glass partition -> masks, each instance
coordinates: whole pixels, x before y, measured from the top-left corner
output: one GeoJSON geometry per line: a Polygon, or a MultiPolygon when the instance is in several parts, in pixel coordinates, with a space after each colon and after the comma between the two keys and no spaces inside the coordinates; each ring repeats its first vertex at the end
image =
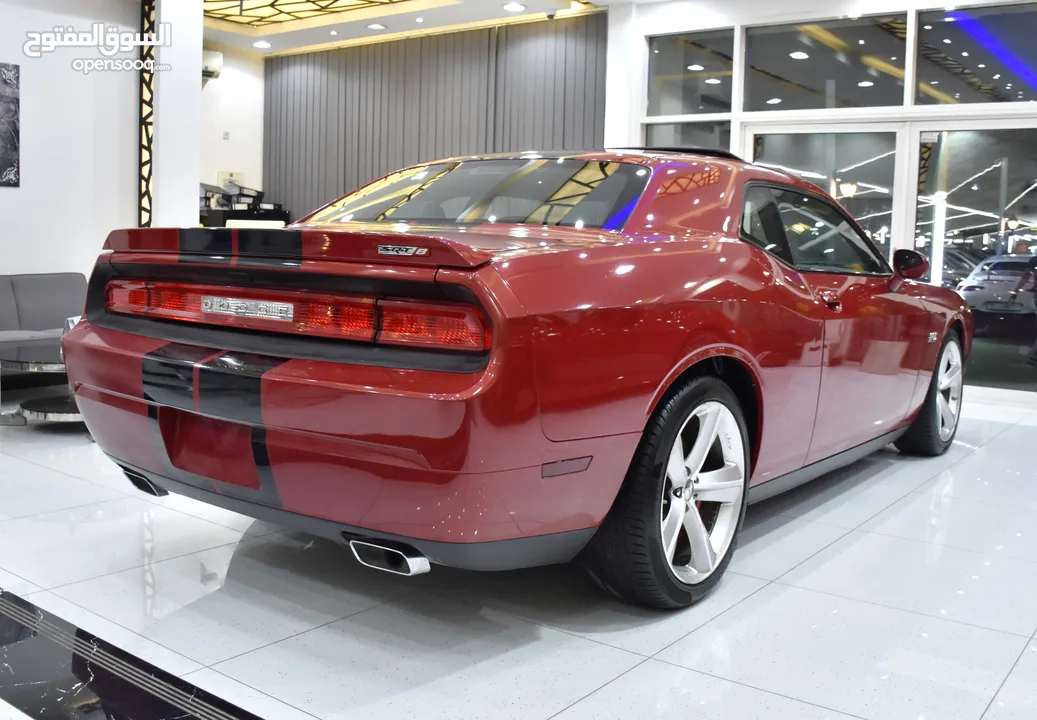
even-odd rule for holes
{"type": "Polygon", "coordinates": [[[732,106],[732,61],[734,41],[734,29],[710,32],[649,38],[649,71],[648,112],[649,116],[731,112],[732,106]]]}
{"type": "Polygon", "coordinates": [[[895,15],[775,26],[752,27],[747,30],[747,65],[745,83],[745,111],[864,107],[903,104],[906,14],[895,15]]]}
{"type": "Polygon", "coordinates": [[[731,141],[730,122],[694,122],[696,123],[666,124],[652,124],[646,125],[646,147],[673,147],[729,150],[731,141]]]}

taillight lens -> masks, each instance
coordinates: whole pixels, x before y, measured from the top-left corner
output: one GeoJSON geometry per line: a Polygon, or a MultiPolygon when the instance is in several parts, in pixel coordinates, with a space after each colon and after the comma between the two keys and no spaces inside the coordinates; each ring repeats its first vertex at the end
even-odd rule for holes
{"type": "Polygon", "coordinates": [[[375,328],[375,303],[373,299],[345,297],[286,291],[252,291],[244,289],[187,285],[157,282],[111,281],[106,290],[106,308],[109,312],[145,316],[158,319],[192,322],[271,332],[301,333],[329,338],[368,341],[373,339],[375,328]]]}
{"type": "Polygon", "coordinates": [[[377,339],[380,343],[412,345],[425,347],[475,351],[487,350],[490,346],[490,335],[478,311],[470,306],[423,303],[404,301],[382,301],[378,303],[381,316],[381,328],[377,339]]]}
{"type": "Polygon", "coordinates": [[[422,302],[328,295],[307,292],[256,290],[147,281],[118,280],[108,283],[104,305],[108,312],[142,316],[157,319],[199,323],[270,332],[303,334],[320,337],[464,351],[484,351],[490,349],[491,335],[485,319],[478,309],[463,304],[422,302]]]}

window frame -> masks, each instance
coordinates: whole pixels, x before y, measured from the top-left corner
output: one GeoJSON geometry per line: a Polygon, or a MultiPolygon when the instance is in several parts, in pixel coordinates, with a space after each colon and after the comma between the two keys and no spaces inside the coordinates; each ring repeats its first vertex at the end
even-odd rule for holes
{"type": "Polygon", "coordinates": [[[740,218],[738,229],[739,239],[765,252],[800,274],[822,274],[867,277],[890,277],[895,274],[886,259],[859,225],[838,203],[829,198],[819,189],[808,189],[775,181],[759,180],[746,180],[742,188],[740,218]],[[823,270],[801,268],[796,262],[786,235],[786,244],[793,259],[792,265],[780,257],[759,247],[755,242],[743,236],[743,229],[745,218],[744,199],[747,191],[754,186],[764,187],[806,195],[831,207],[849,226],[859,237],[878,260],[884,272],[868,272],[834,268],[823,270]]]}

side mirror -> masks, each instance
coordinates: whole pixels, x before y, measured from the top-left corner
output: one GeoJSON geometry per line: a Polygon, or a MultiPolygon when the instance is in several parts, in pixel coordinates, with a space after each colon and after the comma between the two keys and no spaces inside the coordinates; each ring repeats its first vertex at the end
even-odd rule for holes
{"type": "Polygon", "coordinates": [[[893,259],[893,266],[895,273],[899,276],[907,279],[916,280],[920,279],[926,275],[930,268],[929,260],[923,255],[917,251],[905,249],[899,249],[894,252],[893,259]]]}

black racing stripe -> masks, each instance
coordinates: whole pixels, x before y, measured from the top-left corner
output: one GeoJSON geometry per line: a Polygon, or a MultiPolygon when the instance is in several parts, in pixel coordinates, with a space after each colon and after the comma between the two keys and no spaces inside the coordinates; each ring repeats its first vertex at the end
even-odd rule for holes
{"type": "Polygon", "coordinates": [[[233,255],[233,230],[228,228],[188,228],[180,230],[179,239],[179,246],[181,255],[190,254],[204,254],[229,258],[233,255]]]}
{"type": "Polygon", "coordinates": [[[282,358],[253,354],[228,352],[203,365],[199,370],[199,411],[207,415],[255,426],[262,426],[261,384],[263,374],[287,361],[282,358]]]}
{"type": "Polygon", "coordinates": [[[302,239],[302,232],[298,230],[276,229],[249,229],[243,228],[238,230],[238,255],[245,256],[277,257],[301,261],[303,256],[302,239]]]}
{"type": "Polygon", "coordinates": [[[205,347],[176,343],[169,343],[144,356],[142,362],[142,382],[145,400],[151,403],[194,411],[193,389],[193,378],[194,366],[218,351],[205,347]]]}
{"type": "Polygon", "coordinates": [[[259,497],[256,501],[271,507],[283,508],[278,492],[267,448],[266,435],[266,429],[262,427],[253,427],[251,440],[253,456],[260,484],[259,497]]]}

